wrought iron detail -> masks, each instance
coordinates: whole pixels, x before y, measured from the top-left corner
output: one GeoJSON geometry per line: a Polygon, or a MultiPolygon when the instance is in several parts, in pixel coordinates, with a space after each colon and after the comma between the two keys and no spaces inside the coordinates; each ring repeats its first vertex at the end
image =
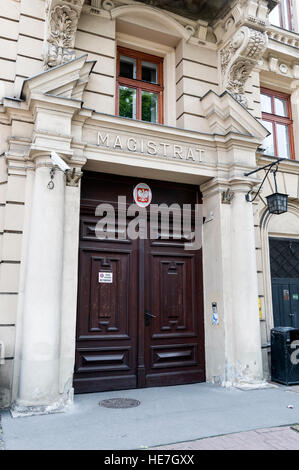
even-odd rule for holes
{"type": "Polygon", "coordinates": [[[271,274],[272,278],[299,278],[299,240],[292,240],[270,239],[270,256],[271,274]]]}

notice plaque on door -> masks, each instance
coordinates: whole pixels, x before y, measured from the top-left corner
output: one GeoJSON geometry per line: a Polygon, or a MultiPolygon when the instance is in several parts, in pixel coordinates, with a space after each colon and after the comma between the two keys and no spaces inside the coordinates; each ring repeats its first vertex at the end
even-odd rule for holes
{"type": "Polygon", "coordinates": [[[114,283],[113,282],[113,273],[101,272],[99,274],[99,283],[110,284],[114,283]]]}
{"type": "Polygon", "coordinates": [[[283,290],[284,301],[289,301],[290,299],[290,295],[289,290],[285,290],[287,289],[283,290]]]}

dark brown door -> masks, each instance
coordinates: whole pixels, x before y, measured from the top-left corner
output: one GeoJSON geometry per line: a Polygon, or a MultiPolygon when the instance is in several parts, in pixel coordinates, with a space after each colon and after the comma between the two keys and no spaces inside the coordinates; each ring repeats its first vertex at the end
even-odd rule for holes
{"type": "Polygon", "coordinates": [[[183,242],[179,245],[174,243],[148,242],[146,243],[145,284],[146,314],[145,329],[145,346],[146,386],[172,385],[204,381],[204,354],[202,306],[201,252],[189,252],[184,250],[183,242]]]}
{"type": "MultiPolygon", "coordinates": [[[[98,219],[95,215],[95,207],[102,202],[113,204],[117,209],[117,196],[127,196],[127,204],[132,204],[133,189],[141,180],[85,172],[82,184],[80,239],[79,280],[76,358],[74,385],[76,393],[192,383],[205,381],[204,363],[204,334],[201,250],[195,251],[184,251],[184,240],[98,240],[95,235],[95,227],[98,219]],[[109,283],[99,283],[99,274],[108,273],[109,283]]],[[[152,187],[154,204],[192,204],[198,201],[198,190],[193,186],[142,180],[152,187]]]]}

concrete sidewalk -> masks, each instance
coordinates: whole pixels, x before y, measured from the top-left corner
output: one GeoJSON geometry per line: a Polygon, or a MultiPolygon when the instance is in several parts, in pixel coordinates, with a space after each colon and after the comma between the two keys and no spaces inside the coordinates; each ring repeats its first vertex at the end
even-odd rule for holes
{"type": "Polygon", "coordinates": [[[2,423],[6,450],[20,449],[45,450],[63,449],[68,450],[91,450],[95,449],[114,450],[127,450],[163,446],[170,444],[187,442],[209,437],[289,425],[299,423],[299,387],[282,387],[246,391],[235,389],[226,389],[210,384],[204,384],[114,392],[76,396],[74,405],[68,412],[59,414],[13,419],[8,411],[2,412],[2,423]],[[142,402],[139,407],[131,409],[107,409],[99,406],[99,401],[115,397],[133,398],[142,402]]]}

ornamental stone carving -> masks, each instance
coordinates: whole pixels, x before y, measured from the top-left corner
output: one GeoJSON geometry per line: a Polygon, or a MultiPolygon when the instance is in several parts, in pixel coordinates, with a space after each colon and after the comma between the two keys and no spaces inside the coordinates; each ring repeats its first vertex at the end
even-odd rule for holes
{"type": "Polygon", "coordinates": [[[235,35],[231,41],[220,51],[221,68],[223,89],[229,91],[239,102],[247,107],[247,100],[244,88],[250,74],[259,61],[262,57],[268,45],[268,38],[266,33],[252,29],[244,25],[235,35]]]}
{"type": "Polygon", "coordinates": [[[66,176],[66,185],[72,187],[78,187],[79,185],[79,183],[83,175],[83,174],[81,171],[77,172],[75,167],[71,170],[67,171],[66,176]]]}
{"type": "Polygon", "coordinates": [[[75,35],[84,0],[48,0],[46,9],[47,27],[47,37],[45,47],[44,59],[46,68],[54,67],[62,64],[74,59],[75,57],[74,45],[75,41],[75,35]]]}
{"type": "Polygon", "coordinates": [[[230,205],[234,199],[235,193],[228,188],[226,191],[222,192],[222,204],[225,204],[230,205]]]}

